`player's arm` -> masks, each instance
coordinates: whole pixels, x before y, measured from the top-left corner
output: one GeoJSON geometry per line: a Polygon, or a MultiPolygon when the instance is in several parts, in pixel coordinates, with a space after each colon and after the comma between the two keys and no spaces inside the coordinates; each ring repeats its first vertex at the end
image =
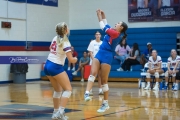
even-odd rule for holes
{"type": "Polygon", "coordinates": [[[89,51],[90,55],[90,58],[93,59],[94,58],[93,53],[92,51],[89,51]]]}
{"type": "Polygon", "coordinates": [[[175,66],[173,70],[173,72],[175,72],[178,65],[179,65],[179,61],[177,61],[175,66]]]}
{"type": "Polygon", "coordinates": [[[153,64],[149,61],[148,67],[149,65],[149,70],[153,70],[152,65],[153,64]]]}
{"type": "Polygon", "coordinates": [[[76,63],[77,62],[77,58],[75,57],[73,57],[71,49],[71,46],[69,42],[64,42],[63,45],[63,50],[66,54],[68,61],[72,63],[76,63]]]}
{"type": "Polygon", "coordinates": [[[69,52],[66,52],[66,56],[67,56],[69,62],[74,63],[78,62],[77,61],[77,58],[72,56],[72,55],[71,51],[67,51],[69,52]]]}
{"type": "Polygon", "coordinates": [[[107,22],[106,17],[104,11],[101,10],[101,13],[102,19],[105,25],[107,25],[107,22]]]}
{"type": "Polygon", "coordinates": [[[168,62],[167,67],[168,71],[170,71],[170,62],[168,62]]]}

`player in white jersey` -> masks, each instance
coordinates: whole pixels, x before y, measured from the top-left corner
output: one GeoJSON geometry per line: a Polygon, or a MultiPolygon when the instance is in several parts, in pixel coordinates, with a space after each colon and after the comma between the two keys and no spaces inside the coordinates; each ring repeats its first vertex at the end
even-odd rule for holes
{"type": "Polygon", "coordinates": [[[147,8],[148,4],[148,0],[137,0],[137,8],[147,8]]]}
{"type": "MultiPolygon", "coordinates": [[[[91,57],[90,61],[90,65],[92,65],[92,60],[95,56],[99,50],[99,48],[102,43],[101,39],[100,41],[101,35],[99,31],[98,30],[95,34],[95,38],[97,39],[91,41],[87,49],[88,50],[90,54],[90,59],[91,57]]],[[[99,71],[98,80],[99,94],[103,94],[101,82],[100,72],[99,71]]],[[[93,94],[91,89],[90,94],[91,96],[93,94]]]]}
{"type": "Polygon", "coordinates": [[[178,56],[176,50],[174,49],[171,50],[171,55],[168,59],[167,71],[165,73],[165,79],[166,81],[164,89],[167,90],[168,89],[167,85],[168,87],[168,78],[170,74],[172,77],[173,87],[172,85],[172,90],[178,90],[178,84],[175,83],[176,73],[180,72],[179,71],[179,66],[180,56],[178,56]]]}
{"type": "Polygon", "coordinates": [[[171,0],[158,0],[158,8],[164,7],[168,7],[171,6],[171,0]]]}
{"type": "Polygon", "coordinates": [[[155,77],[156,83],[153,89],[154,90],[159,90],[159,75],[163,73],[164,72],[162,68],[161,67],[162,62],[161,57],[157,55],[157,51],[155,50],[152,51],[152,55],[153,56],[149,57],[149,62],[148,60],[149,66],[149,70],[148,68],[146,76],[147,80],[147,84],[146,88],[143,89],[147,90],[150,89],[150,83],[151,75],[154,75],[155,77]]]}
{"type": "Polygon", "coordinates": [[[75,63],[77,62],[77,58],[72,56],[71,49],[71,45],[67,37],[67,35],[69,32],[68,27],[66,23],[63,22],[56,25],[56,30],[57,36],[54,37],[51,43],[50,48],[50,53],[47,59],[44,69],[44,71],[51,83],[54,89],[53,100],[54,107],[54,111],[52,117],[52,119],[56,119],[67,120],[67,118],[68,117],[64,116],[64,110],[68,101],[68,100],[71,95],[72,88],[70,82],[70,81],[66,73],[63,68],[63,66],[65,62],[66,56],[71,63],[75,63]],[[63,93],[62,91],[63,88],[63,93]],[[60,98],[61,96],[61,100],[60,98]]]}

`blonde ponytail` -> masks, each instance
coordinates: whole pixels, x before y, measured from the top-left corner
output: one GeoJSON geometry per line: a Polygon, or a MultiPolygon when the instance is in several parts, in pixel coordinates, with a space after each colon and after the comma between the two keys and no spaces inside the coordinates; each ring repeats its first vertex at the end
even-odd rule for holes
{"type": "Polygon", "coordinates": [[[66,23],[64,22],[60,22],[62,23],[58,23],[55,28],[57,33],[57,38],[56,43],[57,41],[58,46],[62,46],[64,42],[69,42],[69,40],[66,34],[67,28],[68,28],[66,23]]]}

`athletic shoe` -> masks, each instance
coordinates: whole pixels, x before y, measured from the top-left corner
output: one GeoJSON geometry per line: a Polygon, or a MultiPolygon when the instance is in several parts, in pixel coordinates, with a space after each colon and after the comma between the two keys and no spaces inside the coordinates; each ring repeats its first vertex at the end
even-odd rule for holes
{"type": "Polygon", "coordinates": [[[81,82],[84,82],[84,79],[82,77],[81,82]]]}
{"type": "Polygon", "coordinates": [[[125,71],[120,67],[120,68],[116,70],[118,71],[125,71]]]}
{"type": "Polygon", "coordinates": [[[153,90],[158,91],[159,89],[158,85],[156,84],[154,88],[153,89],[153,90]]]}
{"type": "Polygon", "coordinates": [[[151,88],[150,89],[150,84],[149,84],[143,89],[146,90],[150,90],[151,88]]]}
{"type": "Polygon", "coordinates": [[[168,90],[168,86],[164,86],[163,90],[164,88],[164,90],[168,90]]]}
{"type": "Polygon", "coordinates": [[[94,96],[93,95],[92,89],[89,93],[90,96],[94,96]]]}
{"type": "Polygon", "coordinates": [[[99,95],[103,95],[104,94],[103,91],[99,91],[99,95]]]}
{"type": "Polygon", "coordinates": [[[64,112],[62,115],[58,110],[57,112],[53,112],[52,119],[55,120],[67,120],[69,118],[66,116],[64,116],[64,112]]]}
{"type": "Polygon", "coordinates": [[[175,86],[174,84],[174,88],[173,91],[177,91],[178,89],[178,84],[176,84],[175,86]]]}
{"type": "Polygon", "coordinates": [[[75,71],[71,74],[73,75],[77,75],[77,71],[75,71]]]}
{"type": "Polygon", "coordinates": [[[70,68],[69,66],[67,70],[68,70],[69,72],[70,68]]]}
{"type": "Polygon", "coordinates": [[[100,108],[100,109],[97,110],[97,112],[102,113],[109,109],[110,108],[108,104],[109,103],[103,103],[100,108]]]}
{"type": "Polygon", "coordinates": [[[72,71],[75,71],[75,68],[72,68],[72,71]]]}
{"type": "Polygon", "coordinates": [[[59,120],[67,120],[68,119],[67,115],[66,117],[64,111],[62,115],[60,112],[60,117],[61,119],[59,120]]]}
{"type": "Polygon", "coordinates": [[[88,93],[85,93],[84,96],[85,101],[90,101],[91,99],[88,93]]]}

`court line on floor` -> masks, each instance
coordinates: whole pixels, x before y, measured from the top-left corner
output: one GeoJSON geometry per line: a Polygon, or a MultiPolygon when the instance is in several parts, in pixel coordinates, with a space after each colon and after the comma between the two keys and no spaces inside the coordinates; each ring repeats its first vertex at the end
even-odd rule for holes
{"type": "Polygon", "coordinates": [[[84,119],[81,120],[86,120],[100,117],[114,114],[122,112],[124,112],[137,109],[141,108],[143,107],[136,107],[138,108],[134,108],[122,111],[115,112],[107,114],[101,115],[96,116],[84,119]]]}

